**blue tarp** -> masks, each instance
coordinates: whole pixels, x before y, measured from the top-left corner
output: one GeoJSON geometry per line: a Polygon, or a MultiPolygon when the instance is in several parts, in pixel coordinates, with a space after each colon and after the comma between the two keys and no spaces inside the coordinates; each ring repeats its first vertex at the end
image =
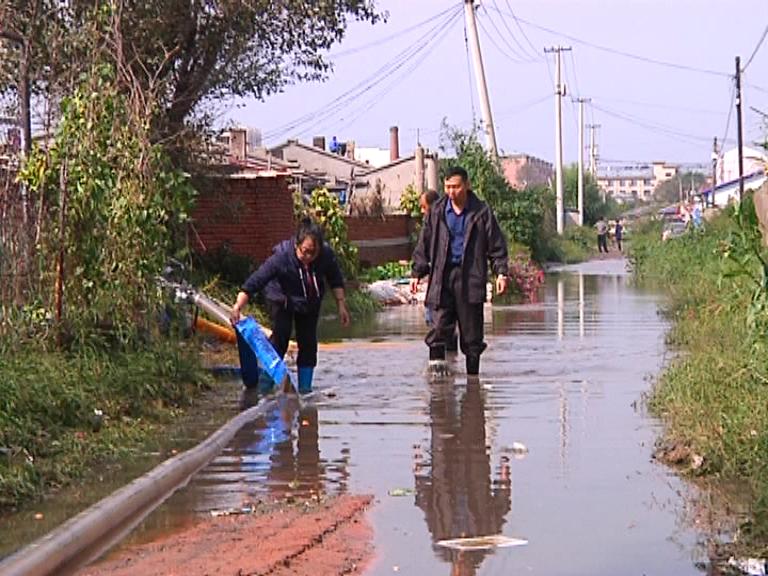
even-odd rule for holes
{"type": "Polygon", "coordinates": [[[243,384],[248,387],[253,387],[257,385],[260,371],[264,371],[276,384],[281,384],[289,373],[284,361],[277,353],[265,335],[261,327],[253,317],[249,316],[240,320],[235,326],[237,336],[243,384]]]}

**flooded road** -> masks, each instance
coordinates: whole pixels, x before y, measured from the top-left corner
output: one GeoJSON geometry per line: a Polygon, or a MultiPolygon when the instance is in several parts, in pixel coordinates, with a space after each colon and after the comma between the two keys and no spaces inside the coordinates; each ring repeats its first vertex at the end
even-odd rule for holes
{"type": "Polygon", "coordinates": [[[686,524],[681,480],[650,458],[659,424],[642,412],[642,396],[663,364],[665,323],[657,313],[658,296],[633,288],[620,260],[591,263],[549,275],[538,304],[502,306],[486,309],[488,351],[483,355],[479,382],[466,381],[462,356],[450,360],[456,375],[434,382],[425,373],[427,353],[422,307],[397,307],[381,313],[372,327],[357,326],[355,338],[323,348],[315,380],[321,392],[302,409],[288,400],[266,418],[241,431],[233,444],[147,521],[135,539],[143,540],[189,521],[183,510],[201,513],[248,505],[267,495],[300,499],[324,494],[371,493],[376,499],[371,511],[377,556],[368,574],[540,574],[544,575],[699,574],[698,563],[707,561],[699,533],[686,524]],[[445,538],[497,534],[528,540],[528,546],[459,553],[436,544],[445,538]],[[523,444],[529,451],[520,455],[515,443],[523,444]]]}

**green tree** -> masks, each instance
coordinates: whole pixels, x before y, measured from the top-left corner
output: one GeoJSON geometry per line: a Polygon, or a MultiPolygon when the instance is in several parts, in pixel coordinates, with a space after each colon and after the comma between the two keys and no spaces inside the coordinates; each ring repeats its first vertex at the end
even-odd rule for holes
{"type": "MultiPolygon", "coordinates": [[[[34,55],[29,71],[34,90],[48,100],[67,93],[75,80],[92,65],[91,45],[83,40],[82,31],[92,29],[94,22],[109,18],[118,32],[109,38],[111,50],[121,53],[126,72],[144,89],[161,86],[155,120],[155,140],[178,135],[193,115],[200,120],[206,104],[235,97],[263,98],[279,91],[292,82],[325,79],[331,68],[327,55],[329,49],[343,39],[350,20],[376,22],[383,16],[375,10],[374,0],[280,0],[179,0],[115,1],[0,0],[0,21],[5,30],[17,32],[26,38],[34,55]]],[[[16,81],[0,75],[0,92],[16,81]]]]}
{"type": "MultiPolygon", "coordinates": [[[[603,202],[601,192],[595,180],[588,174],[584,174],[584,225],[591,226],[601,217],[608,218],[616,216],[620,210],[617,204],[610,196],[603,202]]],[[[576,210],[578,209],[578,168],[576,164],[565,167],[563,180],[564,188],[564,203],[566,208],[576,210]]]]}
{"type": "Polygon", "coordinates": [[[686,198],[691,189],[695,191],[699,190],[705,183],[707,178],[704,174],[697,172],[689,172],[682,174],[677,174],[671,178],[657,185],[653,194],[654,200],[668,204],[676,202],[686,198]]]}
{"type": "Polygon", "coordinates": [[[18,177],[36,198],[38,220],[34,259],[38,264],[36,289],[31,296],[46,310],[51,311],[59,329],[59,342],[98,343],[99,334],[125,345],[140,334],[154,316],[159,302],[154,279],[170,251],[173,229],[185,222],[193,192],[185,176],[172,168],[161,147],[151,143],[149,123],[153,104],[151,100],[129,97],[125,78],[120,76],[118,64],[108,52],[96,50],[102,62],[94,66],[71,96],[61,101],[61,118],[53,139],[45,149],[35,149],[18,177]]]}
{"type": "Polygon", "coordinates": [[[516,191],[512,189],[501,171],[500,164],[486,152],[478,140],[476,131],[467,132],[451,127],[444,121],[441,138],[442,142],[441,149],[447,153],[453,152],[455,156],[441,160],[441,178],[449,166],[459,165],[466,169],[469,175],[473,191],[490,205],[509,241],[517,242],[532,248],[536,241],[538,231],[544,217],[544,202],[539,190],[516,191]]]}

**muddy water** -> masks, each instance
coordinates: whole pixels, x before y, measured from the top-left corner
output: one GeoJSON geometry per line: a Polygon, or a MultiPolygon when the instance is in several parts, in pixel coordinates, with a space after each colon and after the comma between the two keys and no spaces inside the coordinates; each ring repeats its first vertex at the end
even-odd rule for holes
{"type": "MultiPolygon", "coordinates": [[[[146,521],[131,539],[140,542],[188,523],[195,515],[246,507],[276,496],[300,500],[348,492],[375,494],[370,516],[375,528],[376,559],[368,574],[539,574],[543,575],[698,574],[697,563],[707,562],[701,535],[689,524],[682,495],[688,489],[673,474],[650,459],[659,424],[642,412],[642,396],[664,360],[663,334],[666,326],[657,313],[658,296],[633,287],[619,260],[582,265],[549,275],[538,304],[499,306],[485,309],[488,349],[483,356],[479,381],[467,381],[461,356],[448,358],[455,375],[437,381],[426,375],[423,307],[398,307],[381,312],[373,322],[339,334],[334,324],[323,324],[323,334],[344,340],[321,348],[315,397],[302,407],[287,399],[265,418],[241,430],[230,447],[146,521]],[[446,538],[498,534],[528,540],[527,546],[458,554],[436,544],[446,538]],[[514,448],[519,443],[528,449],[523,455],[514,448]]],[[[231,398],[239,383],[222,382],[222,398],[231,398]]]]}
{"type": "Polygon", "coordinates": [[[619,261],[585,265],[549,275],[538,304],[495,307],[486,311],[489,349],[483,357],[479,382],[466,380],[462,357],[450,359],[455,375],[437,381],[425,375],[423,308],[397,307],[381,313],[372,326],[357,326],[355,338],[323,348],[316,376],[317,397],[302,408],[286,400],[265,419],[242,431],[227,450],[146,523],[138,540],[185,522],[186,510],[201,513],[247,506],[267,496],[304,498],[346,492],[375,494],[377,500],[371,512],[378,556],[369,574],[540,574],[545,575],[698,574],[697,563],[706,561],[700,535],[684,520],[683,483],[650,458],[659,424],[642,412],[641,399],[662,363],[664,323],[657,313],[658,297],[633,288],[619,261]],[[528,546],[456,554],[436,544],[445,538],[497,534],[528,540],[528,546]],[[519,455],[516,443],[526,446],[527,453],[519,455]]]}

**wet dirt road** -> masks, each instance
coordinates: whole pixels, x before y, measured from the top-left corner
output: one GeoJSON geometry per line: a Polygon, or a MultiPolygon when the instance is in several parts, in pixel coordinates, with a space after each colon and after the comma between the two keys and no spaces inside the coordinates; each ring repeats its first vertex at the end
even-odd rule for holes
{"type": "Polygon", "coordinates": [[[700,534],[688,522],[682,493],[689,490],[673,473],[650,458],[660,425],[644,413],[641,400],[664,361],[664,322],[657,312],[658,296],[633,288],[620,260],[589,263],[549,275],[538,304],[493,307],[486,315],[489,348],[483,357],[479,382],[467,382],[461,356],[453,360],[454,376],[434,381],[427,376],[422,307],[395,307],[380,314],[372,326],[355,326],[348,341],[323,348],[315,379],[320,392],[303,409],[284,403],[265,419],[241,431],[226,451],[146,521],[136,540],[146,540],[188,522],[190,513],[204,514],[274,497],[302,500],[324,495],[371,494],[375,499],[367,515],[374,528],[375,559],[368,566],[366,574],[531,574],[554,575],[700,574],[698,563],[707,561],[700,534]],[[497,534],[528,540],[528,546],[459,553],[436,544],[445,538],[497,534]],[[519,455],[515,443],[523,444],[529,452],[519,455]]]}

